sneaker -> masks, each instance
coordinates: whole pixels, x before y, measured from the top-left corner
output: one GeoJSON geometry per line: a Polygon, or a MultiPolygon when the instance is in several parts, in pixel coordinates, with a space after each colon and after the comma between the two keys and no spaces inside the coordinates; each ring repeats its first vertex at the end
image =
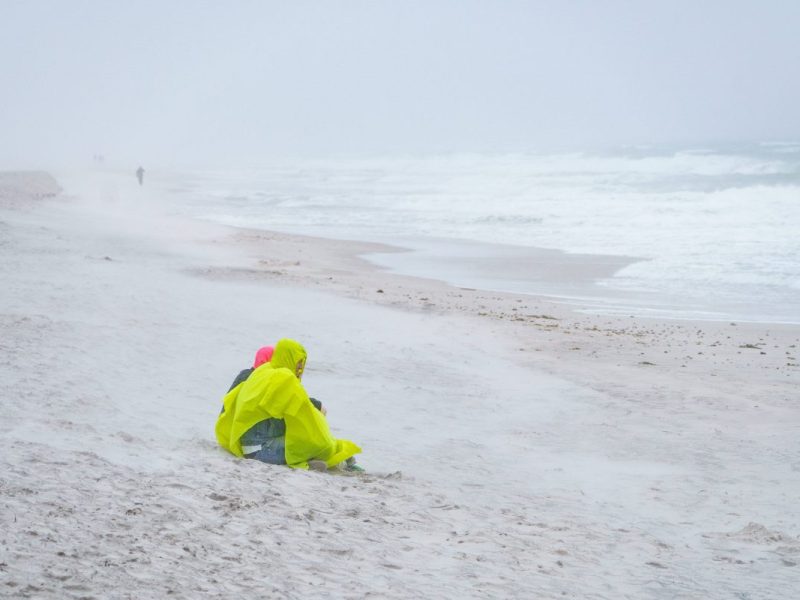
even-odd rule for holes
{"type": "Polygon", "coordinates": [[[346,461],[344,468],[345,471],[354,472],[364,472],[365,470],[360,466],[356,462],[355,457],[349,457],[346,461]]]}
{"type": "Polygon", "coordinates": [[[309,470],[323,472],[327,471],[327,465],[325,461],[319,460],[309,460],[308,463],[309,470]]]}

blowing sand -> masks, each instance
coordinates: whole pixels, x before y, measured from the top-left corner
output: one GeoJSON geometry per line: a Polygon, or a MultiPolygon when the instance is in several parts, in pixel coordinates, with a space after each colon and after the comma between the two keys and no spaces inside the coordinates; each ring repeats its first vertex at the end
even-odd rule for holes
{"type": "Polygon", "coordinates": [[[0,436],[0,596],[24,598],[280,597],[285,598],[795,598],[800,584],[799,327],[786,325],[665,321],[597,316],[538,298],[451,287],[434,280],[403,277],[372,266],[358,255],[390,250],[376,245],[231,229],[165,217],[145,189],[120,181],[65,177],[67,193],[53,197],[55,183],[44,174],[0,175],[0,386],[3,410],[0,436]],[[327,405],[333,433],[360,443],[366,475],[346,476],[303,472],[234,458],[215,446],[213,428],[222,395],[258,347],[284,336],[299,339],[309,351],[305,387],[327,405]]]}

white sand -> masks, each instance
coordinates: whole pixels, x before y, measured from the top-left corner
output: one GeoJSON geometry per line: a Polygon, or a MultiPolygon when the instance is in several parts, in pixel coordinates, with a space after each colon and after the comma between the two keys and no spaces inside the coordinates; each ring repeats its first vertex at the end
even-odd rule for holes
{"type": "MultiPolygon", "coordinates": [[[[283,597],[288,598],[795,598],[800,585],[799,327],[646,321],[585,315],[535,298],[451,288],[435,281],[396,276],[370,267],[355,255],[377,246],[227,229],[162,217],[149,190],[124,179],[64,179],[69,194],[46,200],[31,192],[53,184],[37,173],[0,205],[0,381],[3,412],[0,426],[0,596],[27,598],[283,597]],[[351,477],[302,472],[235,459],[216,447],[212,430],[223,392],[257,347],[286,336],[303,341],[310,353],[304,384],[327,405],[334,432],[362,444],[367,475],[351,477]]],[[[0,175],[0,189],[12,189],[8,175],[0,175]]]]}

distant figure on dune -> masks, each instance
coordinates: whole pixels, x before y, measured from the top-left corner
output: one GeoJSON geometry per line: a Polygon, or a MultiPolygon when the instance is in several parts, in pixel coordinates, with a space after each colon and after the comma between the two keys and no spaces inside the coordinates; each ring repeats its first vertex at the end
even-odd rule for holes
{"type": "Polygon", "coordinates": [[[353,458],[361,449],[353,442],[334,438],[331,434],[321,403],[309,398],[301,383],[307,355],[302,345],[294,340],[280,339],[268,360],[269,346],[258,351],[253,368],[242,371],[223,400],[223,408],[216,423],[215,432],[219,444],[235,456],[254,459],[271,464],[286,465],[295,468],[324,471],[330,468],[352,471],[362,471],[353,458]]]}
{"type": "Polygon", "coordinates": [[[137,170],[136,171],[136,175],[140,186],[143,185],[143,180],[144,172],[145,172],[142,166],[139,166],[137,170]]]}

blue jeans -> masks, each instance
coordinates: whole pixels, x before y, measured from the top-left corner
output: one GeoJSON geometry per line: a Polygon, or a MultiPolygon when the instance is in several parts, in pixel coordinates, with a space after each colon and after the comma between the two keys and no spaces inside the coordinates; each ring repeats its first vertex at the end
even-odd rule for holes
{"type": "Polygon", "coordinates": [[[258,460],[269,464],[286,465],[285,454],[285,438],[273,438],[263,445],[259,451],[245,455],[245,458],[258,460]]]}

